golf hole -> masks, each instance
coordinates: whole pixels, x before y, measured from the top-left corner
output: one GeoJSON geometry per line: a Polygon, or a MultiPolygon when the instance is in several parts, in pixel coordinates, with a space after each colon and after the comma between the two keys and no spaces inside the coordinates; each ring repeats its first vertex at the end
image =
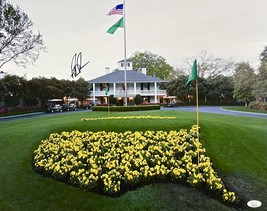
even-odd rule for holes
{"type": "Polygon", "coordinates": [[[261,206],[262,204],[260,201],[256,200],[252,200],[248,202],[247,205],[252,208],[257,208],[261,206]]]}

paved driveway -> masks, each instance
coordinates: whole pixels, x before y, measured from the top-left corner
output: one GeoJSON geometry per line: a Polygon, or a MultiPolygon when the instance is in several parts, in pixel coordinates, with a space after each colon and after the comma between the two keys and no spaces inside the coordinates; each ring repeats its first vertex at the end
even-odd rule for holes
{"type": "MultiPolygon", "coordinates": [[[[236,111],[223,109],[223,107],[217,106],[199,106],[199,112],[203,112],[212,113],[229,115],[238,116],[245,116],[259,118],[266,118],[267,120],[267,114],[258,113],[246,112],[236,111]]],[[[167,107],[161,109],[163,110],[181,110],[185,111],[196,112],[196,106],[181,106],[177,107],[167,107]]]]}
{"type": "Polygon", "coordinates": [[[64,112],[60,112],[50,113],[44,112],[40,112],[25,114],[16,115],[12,116],[8,116],[0,117],[0,122],[3,121],[7,121],[20,119],[29,118],[40,116],[58,115],[65,115],[63,114],[67,115],[68,113],[77,112],[88,112],[89,110],[84,109],[80,109],[76,111],[64,112]]]}
{"type": "MultiPolygon", "coordinates": [[[[245,116],[257,118],[263,118],[267,119],[267,114],[265,114],[246,112],[234,111],[223,109],[222,107],[218,106],[200,106],[199,108],[199,112],[205,112],[210,113],[223,114],[237,116],[245,116]]],[[[61,115],[66,114],[69,112],[52,113],[54,114],[49,113],[39,112],[40,113],[35,113],[27,114],[12,116],[4,117],[0,117],[0,122],[3,121],[8,121],[18,119],[36,117],[34,116],[54,115],[61,115]]],[[[182,110],[192,112],[196,112],[196,107],[194,106],[181,106],[177,107],[162,107],[161,110],[182,110]]],[[[88,112],[88,110],[78,110],[74,112],[88,112]]]]}

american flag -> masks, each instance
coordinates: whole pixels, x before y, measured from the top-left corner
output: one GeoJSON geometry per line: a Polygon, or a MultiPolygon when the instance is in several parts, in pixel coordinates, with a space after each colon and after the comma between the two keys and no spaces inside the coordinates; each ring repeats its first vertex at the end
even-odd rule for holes
{"type": "Polygon", "coordinates": [[[118,5],[111,10],[107,15],[113,15],[118,14],[119,15],[123,15],[123,4],[120,4],[118,5]]]}

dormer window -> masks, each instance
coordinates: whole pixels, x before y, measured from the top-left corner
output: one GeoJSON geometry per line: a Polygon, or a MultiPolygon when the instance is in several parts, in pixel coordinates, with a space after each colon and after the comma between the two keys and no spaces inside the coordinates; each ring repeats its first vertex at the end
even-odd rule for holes
{"type": "MultiPolygon", "coordinates": [[[[130,60],[126,60],[126,63],[127,63],[126,66],[126,70],[133,70],[132,67],[132,62],[130,60]]],[[[125,70],[125,64],[124,66],[125,61],[123,60],[122,60],[118,62],[119,66],[119,70],[125,70]]]]}

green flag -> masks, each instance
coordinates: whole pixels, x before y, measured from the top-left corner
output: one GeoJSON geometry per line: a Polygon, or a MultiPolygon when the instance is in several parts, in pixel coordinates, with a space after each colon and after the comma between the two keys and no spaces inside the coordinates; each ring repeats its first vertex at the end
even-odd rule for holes
{"type": "Polygon", "coordinates": [[[113,34],[117,29],[118,27],[122,27],[120,28],[124,27],[124,23],[123,16],[120,20],[110,27],[107,31],[107,33],[113,34]]]}
{"type": "Polygon", "coordinates": [[[109,89],[109,85],[106,86],[105,95],[108,95],[109,89]]]}
{"type": "Polygon", "coordinates": [[[187,86],[189,85],[191,81],[197,80],[197,62],[195,59],[192,67],[191,74],[190,74],[188,79],[186,83],[186,87],[187,86]]]}

